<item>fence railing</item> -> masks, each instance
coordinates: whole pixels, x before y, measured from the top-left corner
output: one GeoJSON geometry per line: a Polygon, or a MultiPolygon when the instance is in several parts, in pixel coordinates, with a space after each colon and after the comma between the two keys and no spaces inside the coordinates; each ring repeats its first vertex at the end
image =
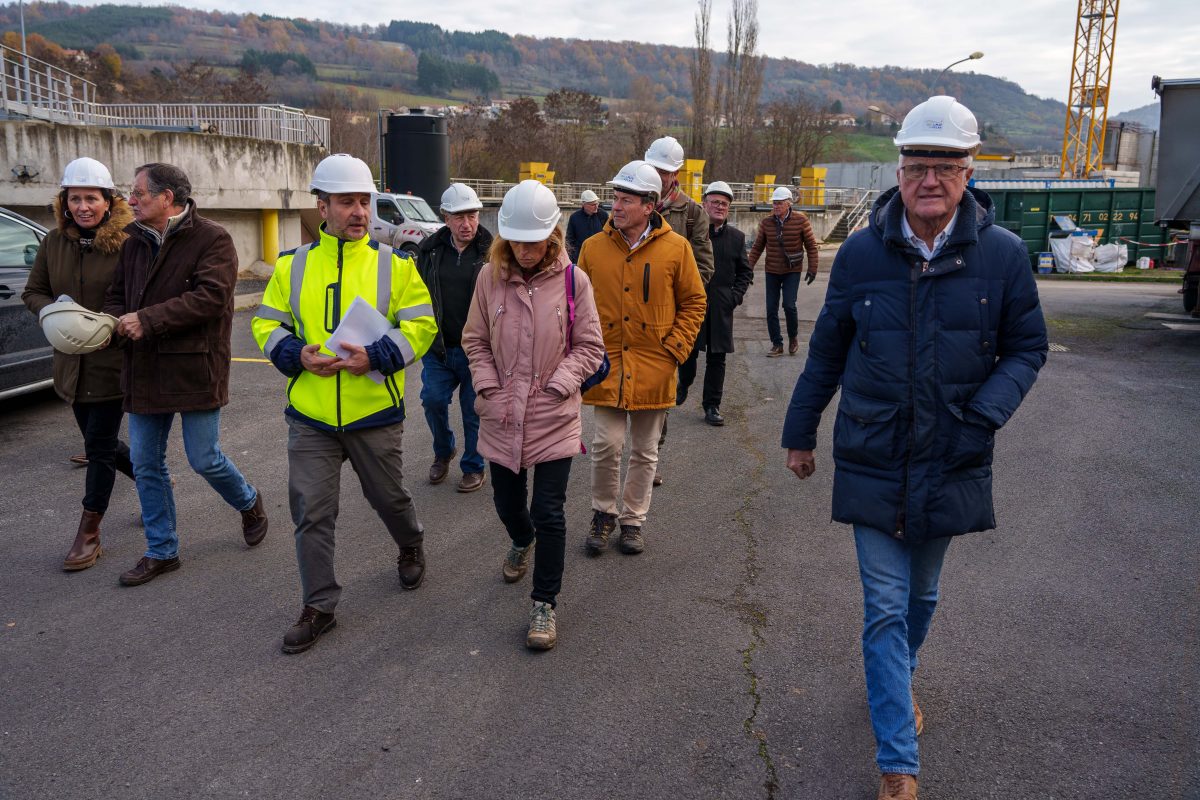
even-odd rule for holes
{"type": "MultiPolygon", "coordinates": [[[[842,187],[790,187],[796,200],[796,205],[801,208],[842,208],[858,206],[870,195],[869,189],[842,187]]],[[[605,184],[587,183],[552,183],[547,185],[554,193],[560,204],[567,206],[580,204],[580,196],[583,191],[591,189],[605,205],[613,199],[612,187],[605,184]]],[[[770,197],[776,186],[750,183],[731,183],[730,187],[734,194],[733,206],[770,208],[770,197]]],[[[482,201],[498,203],[515,183],[489,179],[471,179],[455,178],[454,181],[463,183],[475,190],[482,201]]]]}
{"type": "Polygon", "coordinates": [[[0,110],[57,123],[194,131],[288,143],[328,146],[330,119],[309,114],[301,109],[280,105],[179,103],[104,104],[96,102],[96,85],[79,76],[35,58],[25,59],[20,52],[0,44],[0,110]]]}

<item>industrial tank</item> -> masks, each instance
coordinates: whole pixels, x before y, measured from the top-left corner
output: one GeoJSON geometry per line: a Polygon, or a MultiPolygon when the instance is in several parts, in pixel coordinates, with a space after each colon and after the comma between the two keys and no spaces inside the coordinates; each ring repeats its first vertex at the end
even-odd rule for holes
{"type": "Polygon", "coordinates": [[[384,136],[383,184],[385,192],[401,194],[412,194],[422,198],[434,208],[438,206],[442,193],[449,184],[449,143],[445,117],[426,114],[422,108],[415,108],[404,114],[389,114],[386,118],[386,132],[384,136]]]}

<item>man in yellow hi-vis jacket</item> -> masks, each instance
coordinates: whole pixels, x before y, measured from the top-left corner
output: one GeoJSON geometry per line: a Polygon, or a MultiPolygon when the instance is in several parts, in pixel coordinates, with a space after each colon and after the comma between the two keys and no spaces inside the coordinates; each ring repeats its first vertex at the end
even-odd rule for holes
{"type": "Polygon", "coordinates": [[[323,221],[319,240],[280,256],[253,322],[253,335],[265,355],[289,379],[287,390],[289,501],[294,524],[304,606],[300,620],[284,635],[283,653],[296,653],[309,649],[324,632],[335,626],[334,609],[341,593],[334,572],[334,533],[343,460],[350,459],[366,496],[399,547],[398,568],[400,585],[415,590],[424,578],[423,533],[411,497],[403,485],[401,447],[404,414],[402,373],[427,351],[437,331],[430,296],[411,259],[394,254],[389,247],[367,238],[374,182],[367,164],[346,154],[327,156],[316,168],[311,186],[323,221]],[[357,296],[376,309],[392,326],[379,340],[365,345],[335,341],[349,356],[334,355],[324,346],[357,296]]]}

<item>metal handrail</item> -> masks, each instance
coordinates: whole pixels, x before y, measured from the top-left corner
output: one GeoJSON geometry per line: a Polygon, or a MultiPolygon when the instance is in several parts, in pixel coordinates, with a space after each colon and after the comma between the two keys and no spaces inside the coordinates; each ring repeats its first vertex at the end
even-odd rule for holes
{"type": "Polygon", "coordinates": [[[289,143],[328,146],[330,119],[309,114],[301,109],[282,105],[190,103],[152,103],[108,104],[95,102],[96,84],[36,58],[29,58],[29,79],[25,77],[25,60],[23,54],[0,44],[0,110],[57,123],[195,131],[289,143]]]}
{"type": "MultiPolygon", "coordinates": [[[[793,191],[799,195],[797,206],[803,208],[841,208],[852,206],[857,209],[874,197],[870,190],[850,187],[829,187],[823,188],[793,187],[793,191]],[[821,202],[804,202],[810,200],[821,202]]],[[[579,205],[582,191],[590,190],[596,193],[602,203],[609,203],[613,198],[612,187],[601,183],[572,182],[546,184],[554,193],[561,206],[579,205]]],[[[730,187],[734,194],[733,206],[770,208],[770,195],[776,185],[746,183],[731,183],[730,187]]],[[[463,183],[473,189],[482,201],[499,203],[515,183],[493,179],[453,178],[453,182],[463,183]]]]}

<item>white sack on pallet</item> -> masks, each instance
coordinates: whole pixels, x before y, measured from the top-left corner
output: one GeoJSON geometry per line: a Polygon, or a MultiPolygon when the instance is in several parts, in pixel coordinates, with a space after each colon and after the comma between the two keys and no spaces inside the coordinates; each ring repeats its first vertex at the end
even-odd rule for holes
{"type": "Polygon", "coordinates": [[[1091,237],[1081,236],[1050,238],[1050,245],[1055,261],[1055,268],[1058,273],[1089,273],[1095,271],[1091,258],[1094,243],[1091,237]]]}
{"type": "Polygon", "coordinates": [[[1096,247],[1092,259],[1096,272],[1114,273],[1122,271],[1128,260],[1128,245],[1122,244],[1107,244],[1096,247]]]}

